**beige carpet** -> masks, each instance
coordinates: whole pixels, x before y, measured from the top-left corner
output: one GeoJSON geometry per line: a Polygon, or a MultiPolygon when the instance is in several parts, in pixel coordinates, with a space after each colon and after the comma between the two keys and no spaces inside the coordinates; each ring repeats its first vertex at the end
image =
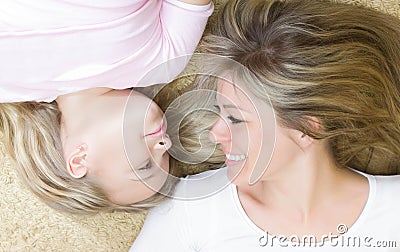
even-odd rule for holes
{"type": "MultiPolygon", "coordinates": [[[[145,213],[141,214],[126,214],[122,213],[106,214],[100,214],[89,217],[80,217],[62,214],[54,211],[40,202],[23,187],[19,181],[9,159],[4,153],[4,148],[0,147],[0,251],[118,251],[127,251],[134,240],[140,229],[145,217],[145,213]]],[[[400,15],[400,0],[356,0],[352,1],[348,0],[343,2],[348,2],[370,6],[399,17],[400,15]]],[[[219,3],[224,0],[218,0],[219,3]]]]}

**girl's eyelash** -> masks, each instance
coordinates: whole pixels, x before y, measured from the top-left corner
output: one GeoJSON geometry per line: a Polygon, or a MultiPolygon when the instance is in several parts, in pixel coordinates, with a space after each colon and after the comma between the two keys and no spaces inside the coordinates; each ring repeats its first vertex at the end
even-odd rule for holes
{"type": "Polygon", "coordinates": [[[244,122],[245,121],[236,118],[232,116],[228,116],[227,118],[231,121],[232,124],[236,124],[244,122]]]}
{"type": "Polygon", "coordinates": [[[151,169],[152,165],[150,160],[144,167],[137,169],[141,171],[151,169]]]}

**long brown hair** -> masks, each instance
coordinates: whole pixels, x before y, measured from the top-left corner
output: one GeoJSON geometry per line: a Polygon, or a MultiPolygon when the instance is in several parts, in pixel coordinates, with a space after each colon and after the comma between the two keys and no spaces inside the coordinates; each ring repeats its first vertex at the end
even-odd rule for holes
{"type": "Polygon", "coordinates": [[[245,66],[258,80],[246,80],[246,76],[236,73],[238,77],[251,85],[250,89],[258,96],[264,96],[265,100],[270,100],[275,110],[279,122],[284,126],[299,130],[316,139],[327,139],[338,164],[350,166],[356,169],[374,174],[399,174],[400,167],[400,21],[395,17],[364,7],[327,1],[305,0],[230,0],[221,9],[209,33],[203,40],[201,52],[222,56],[233,60],[245,66]],[[313,127],[309,118],[317,118],[321,127],[313,127]]]}

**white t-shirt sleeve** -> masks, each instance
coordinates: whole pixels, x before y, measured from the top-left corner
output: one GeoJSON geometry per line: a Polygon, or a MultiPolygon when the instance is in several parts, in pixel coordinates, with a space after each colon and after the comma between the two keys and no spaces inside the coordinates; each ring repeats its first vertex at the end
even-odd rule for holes
{"type": "Polygon", "coordinates": [[[130,251],[134,252],[138,251],[155,252],[161,251],[165,252],[198,251],[209,251],[205,249],[210,240],[214,235],[214,226],[218,218],[216,215],[215,206],[216,201],[224,205],[229,197],[224,197],[227,195],[212,194],[201,199],[194,199],[201,195],[209,195],[208,190],[204,190],[205,186],[211,190],[217,192],[216,188],[223,188],[227,181],[225,169],[220,170],[208,171],[182,179],[177,186],[175,191],[174,198],[166,201],[151,210],[139,235],[136,239],[130,251]]]}
{"type": "Polygon", "coordinates": [[[184,205],[180,204],[183,202],[168,201],[151,210],[148,215],[141,231],[130,249],[130,252],[143,252],[141,251],[151,252],[166,251],[164,252],[187,251],[191,251],[189,245],[191,228],[189,228],[184,211],[184,205]]]}

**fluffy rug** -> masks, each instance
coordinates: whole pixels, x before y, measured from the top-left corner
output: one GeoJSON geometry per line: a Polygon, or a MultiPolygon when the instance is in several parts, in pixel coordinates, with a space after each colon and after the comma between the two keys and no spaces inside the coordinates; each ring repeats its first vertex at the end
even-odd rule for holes
{"type": "MultiPolygon", "coordinates": [[[[20,182],[2,145],[0,143],[0,218],[1,222],[0,237],[0,251],[127,251],[139,232],[147,213],[136,214],[116,213],[81,217],[63,214],[55,211],[43,204],[28,191],[20,182]]],[[[396,16],[400,17],[400,0],[347,0],[346,2],[369,6],[396,16]]],[[[217,8],[224,0],[220,0],[215,3],[217,8]]],[[[183,85],[178,83],[175,85],[183,85]]]]}

